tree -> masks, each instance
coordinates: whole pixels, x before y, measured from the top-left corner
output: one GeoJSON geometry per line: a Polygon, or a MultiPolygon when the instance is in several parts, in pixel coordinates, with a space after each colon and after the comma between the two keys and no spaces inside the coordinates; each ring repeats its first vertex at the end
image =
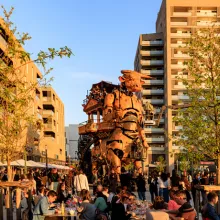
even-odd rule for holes
{"type": "MultiPolygon", "coordinates": [[[[194,155],[201,160],[205,158],[218,159],[218,172],[219,174],[220,162],[220,84],[220,31],[219,27],[214,26],[207,29],[201,29],[192,36],[185,50],[187,50],[191,58],[188,62],[185,63],[187,67],[182,73],[188,73],[188,79],[179,76],[180,79],[186,87],[188,98],[189,96],[189,104],[187,108],[183,108],[179,110],[177,115],[174,119],[178,124],[182,125],[182,129],[180,130],[179,135],[174,141],[178,143],[179,146],[183,146],[188,156],[193,158],[194,155]]],[[[218,183],[220,183],[220,178],[218,178],[218,183]]]]}
{"type": "Polygon", "coordinates": [[[26,33],[19,33],[15,25],[11,22],[10,18],[13,12],[13,7],[8,13],[2,5],[4,17],[0,21],[0,36],[1,40],[0,59],[0,152],[2,157],[7,161],[8,167],[8,178],[10,182],[12,179],[12,174],[10,165],[11,161],[21,156],[25,152],[25,148],[34,139],[29,134],[36,135],[37,130],[42,130],[42,121],[37,118],[33,108],[36,94],[36,90],[39,90],[41,86],[46,86],[51,79],[46,76],[51,72],[52,68],[46,69],[47,60],[57,57],[69,57],[72,55],[72,51],[66,46],[59,49],[48,48],[48,52],[40,51],[37,56],[33,61],[30,57],[30,53],[24,51],[23,47],[27,41],[32,38],[26,33]],[[27,71],[27,66],[34,63],[44,70],[43,76],[38,80],[29,80],[30,71],[27,71]]]}
{"type": "Polygon", "coordinates": [[[190,167],[190,162],[188,158],[187,159],[187,154],[185,154],[181,153],[180,155],[179,153],[179,160],[178,158],[179,164],[179,169],[186,174],[186,172],[190,167]]]}
{"type": "Polygon", "coordinates": [[[157,167],[156,168],[157,172],[161,172],[159,173],[163,172],[166,166],[166,164],[165,160],[163,156],[159,156],[157,159],[157,167]]]}

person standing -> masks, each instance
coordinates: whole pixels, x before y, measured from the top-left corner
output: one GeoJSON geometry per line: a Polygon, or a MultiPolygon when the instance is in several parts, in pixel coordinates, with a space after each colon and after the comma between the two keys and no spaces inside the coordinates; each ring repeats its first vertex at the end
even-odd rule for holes
{"type": "Polygon", "coordinates": [[[74,179],[74,186],[76,190],[78,195],[80,195],[80,192],[84,189],[88,190],[89,192],[89,189],[88,180],[86,176],[83,172],[81,168],[79,171],[79,173],[74,179]]]}
{"type": "Polygon", "coordinates": [[[196,187],[199,185],[201,185],[201,183],[199,179],[199,174],[196,174],[194,178],[192,183],[192,187],[191,190],[194,204],[195,204],[196,198],[196,187]]]}
{"type": "Polygon", "coordinates": [[[60,179],[57,169],[53,168],[49,174],[48,175],[49,186],[50,190],[54,190],[56,193],[58,186],[58,184],[60,179]]]}
{"type": "Polygon", "coordinates": [[[159,192],[159,196],[162,196],[163,197],[165,202],[168,203],[169,201],[169,190],[168,192],[169,187],[170,187],[168,178],[166,173],[162,173],[159,179],[158,178],[159,192]]]}
{"type": "Polygon", "coordinates": [[[35,182],[36,180],[36,186],[37,190],[41,187],[42,183],[41,176],[39,171],[39,167],[38,169],[37,167],[33,175],[34,177],[35,182]]]}
{"type": "Polygon", "coordinates": [[[154,199],[157,195],[158,197],[158,180],[157,175],[158,174],[154,173],[148,178],[149,189],[151,196],[151,201],[153,204],[154,200],[154,199]]]}
{"type": "MultiPolygon", "coordinates": [[[[208,173],[205,172],[200,181],[201,185],[209,185],[209,180],[208,173]]],[[[201,191],[202,199],[202,205],[205,205],[207,202],[207,198],[206,191],[202,189],[201,191]]]]}
{"type": "Polygon", "coordinates": [[[121,173],[120,177],[121,187],[123,188],[125,187],[129,190],[127,191],[131,191],[131,175],[128,173],[126,171],[124,167],[121,168],[121,173]]]}
{"type": "Polygon", "coordinates": [[[72,195],[73,193],[74,195],[74,176],[72,171],[69,171],[69,174],[65,176],[65,180],[66,190],[68,193],[72,195]]]}
{"type": "Polygon", "coordinates": [[[112,168],[111,173],[109,177],[109,191],[115,193],[116,193],[116,189],[118,181],[117,173],[116,175],[114,168],[113,170],[112,168]]]}
{"type": "Polygon", "coordinates": [[[143,175],[140,173],[137,178],[136,180],[138,195],[139,199],[144,201],[145,199],[146,201],[146,194],[145,196],[146,190],[146,183],[143,175]]]}
{"type": "Polygon", "coordinates": [[[98,179],[98,170],[95,168],[94,167],[92,179],[93,187],[93,195],[95,195],[97,189],[98,179]]]}

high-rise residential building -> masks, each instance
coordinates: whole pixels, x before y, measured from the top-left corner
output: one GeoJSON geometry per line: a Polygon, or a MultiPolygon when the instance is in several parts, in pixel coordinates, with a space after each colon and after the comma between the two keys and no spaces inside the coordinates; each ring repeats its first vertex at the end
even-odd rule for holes
{"type": "Polygon", "coordinates": [[[66,147],[66,154],[67,162],[71,162],[78,159],[78,138],[79,140],[78,127],[80,125],[74,124],[69,124],[69,126],[66,126],[65,129],[66,147]]]}
{"type": "MultiPolygon", "coordinates": [[[[162,105],[169,106],[181,104],[189,102],[185,87],[178,78],[178,76],[184,77],[191,80],[185,68],[184,61],[186,61],[190,58],[186,51],[185,47],[187,42],[193,33],[214,24],[218,26],[220,23],[220,0],[193,0],[163,0],[158,15],[156,23],[156,34],[141,34],[140,37],[137,49],[134,66],[135,70],[152,76],[155,79],[150,80],[143,85],[144,89],[142,93],[143,98],[143,102],[149,101],[156,108],[155,117],[157,119],[157,114],[162,105]]],[[[164,154],[168,165],[168,170],[171,171],[174,167],[176,162],[173,153],[178,153],[181,147],[176,145],[174,140],[170,139],[171,136],[178,136],[178,132],[181,128],[181,125],[175,124],[172,117],[176,114],[176,110],[172,110],[171,108],[167,108],[165,112],[164,117],[160,122],[159,127],[146,127],[146,136],[153,137],[149,141],[150,148],[148,151],[148,162],[151,167],[156,161],[156,159],[159,155],[164,154]],[[157,138],[161,138],[161,142],[155,142],[153,136],[157,138]],[[159,129],[162,132],[160,137],[159,129]]]]}
{"type": "MultiPolygon", "coordinates": [[[[48,162],[54,163],[65,164],[66,159],[65,157],[64,116],[64,106],[62,102],[52,87],[41,87],[38,82],[42,78],[42,74],[35,64],[32,62],[27,63],[29,64],[23,65],[20,69],[20,78],[24,80],[24,82],[31,83],[38,83],[35,92],[31,93],[33,96],[33,102],[30,102],[30,106],[25,114],[35,115],[40,121],[43,125],[40,130],[33,132],[27,129],[27,133],[25,137],[19,141],[26,143],[26,139],[32,139],[26,146],[27,154],[27,158],[32,160],[45,162],[46,152],[47,148],[48,162]]],[[[7,48],[8,40],[8,36],[4,28],[4,23],[2,19],[0,19],[0,59],[5,59],[5,53],[7,48]]],[[[19,60],[13,57],[11,60],[8,56],[6,61],[10,60],[9,64],[17,68],[20,64],[21,65],[19,60]]]]}

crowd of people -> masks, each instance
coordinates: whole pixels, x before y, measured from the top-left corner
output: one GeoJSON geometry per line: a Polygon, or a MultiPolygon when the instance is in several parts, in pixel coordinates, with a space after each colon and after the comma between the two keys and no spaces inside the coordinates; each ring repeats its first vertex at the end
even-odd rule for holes
{"type": "MultiPolygon", "coordinates": [[[[114,169],[105,177],[99,175],[96,169],[93,170],[93,176],[92,180],[93,192],[91,193],[87,177],[81,169],[61,172],[56,169],[52,169],[48,172],[39,169],[31,170],[26,175],[15,172],[14,181],[31,182],[32,184],[30,189],[33,197],[33,220],[44,219],[44,215],[49,214],[56,213],[59,207],[56,205],[73,201],[81,219],[88,220],[95,220],[97,219],[106,220],[110,219],[115,220],[131,219],[135,216],[135,211],[141,204],[137,201],[142,201],[142,204],[145,208],[146,219],[171,219],[175,220],[180,219],[194,220],[198,216],[193,206],[198,198],[196,196],[196,188],[200,185],[212,185],[216,184],[216,177],[215,173],[210,174],[207,172],[201,173],[197,173],[192,177],[189,173],[179,176],[174,169],[171,176],[169,173],[161,173],[153,172],[147,177],[140,173],[132,174],[128,172],[122,167],[120,176],[116,174],[114,169]],[[149,186],[149,190],[151,197],[151,201],[146,201],[147,184],[149,186]]],[[[200,205],[202,215],[204,220],[208,220],[212,219],[219,220],[220,218],[215,210],[215,206],[218,201],[218,195],[214,192],[208,192],[201,190],[201,201],[200,205]]],[[[28,194],[27,189],[22,190],[22,206],[25,210],[28,194]]],[[[1,171],[1,181],[7,181],[7,177],[5,171],[1,171]]],[[[26,219],[31,219],[29,215],[26,219]]]]}

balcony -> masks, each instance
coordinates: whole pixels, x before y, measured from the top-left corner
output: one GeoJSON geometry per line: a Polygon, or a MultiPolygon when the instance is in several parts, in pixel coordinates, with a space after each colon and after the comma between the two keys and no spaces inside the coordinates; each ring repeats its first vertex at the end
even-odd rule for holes
{"type": "Polygon", "coordinates": [[[156,65],[163,65],[164,63],[164,61],[162,60],[141,60],[141,64],[142,66],[147,65],[147,66],[156,65]]]}
{"type": "Polygon", "coordinates": [[[55,108],[55,99],[54,101],[52,97],[42,97],[42,103],[46,105],[53,105],[55,108]]]}
{"type": "Polygon", "coordinates": [[[184,85],[175,85],[174,84],[173,89],[182,89],[186,90],[186,86],[184,85]]]}
{"type": "Polygon", "coordinates": [[[187,26],[187,22],[171,22],[171,26],[187,26]]]}
{"type": "Polygon", "coordinates": [[[186,44],[184,43],[171,43],[171,47],[174,48],[185,48],[186,46],[186,44]]]}
{"type": "Polygon", "coordinates": [[[181,70],[186,68],[187,66],[188,65],[180,64],[171,64],[171,69],[180,69],[181,70]]]}
{"type": "Polygon", "coordinates": [[[197,22],[197,26],[208,26],[217,25],[217,22],[201,21],[199,22],[197,22]]]}
{"type": "Polygon", "coordinates": [[[162,128],[146,128],[144,129],[145,133],[164,133],[164,129],[162,128]]]}
{"type": "Polygon", "coordinates": [[[39,113],[37,113],[37,118],[42,120],[42,115],[39,113]]]}
{"type": "Polygon", "coordinates": [[[142,92],[143,95],[163,95],[164,94],[164,90],[161,90],[157,89],[159,90],[151,89],[153,90],[148,90],[144,89],[142,92]]]}
{"type": "Polygon", "coordinates": [[[155,151],[153,152],[158,151],[164,151],[166,149],[163,147],[149,147],[149,151],[155,151]]]}
{"type": "Polygon", "coordinates": [[[155,113],[160,113],[161,112],[161,108],[155,108],[155,113]]]}
{"type": "Polygon", "coordinates": [[[164,100],[162,99],[144,99],[146,100],[145,103],[146,101],[152,104],[163,104],[164,102],[164,100]]]}
{"type": "Polygon", "coordinates": [[[141,50],[140,53],[142,56],[163,56],[164,52],[163,50],[156,50],[152,51],[154,50],[150,51],[147,51],[141,50]]]}
{"type": "Polygon", "coordinates": [[[52,98],[50,97],[43,97],[42,101],[43,99],[43,102],[52,102],[52,98]]]}
{"type": "Polygon", "coordinates": [[[161,40],[157,41],[142,41],[141,44],[143,46],[162,46],[163,45],[163,41],[161,40]]]}
{"type": "Polygon", "coordinates": [[[6,47],[7,45],[7,43],[5,39],[0,35],[0,46],[6,47]]]}
{"type": "MultiPolygon", "coordinates": [[[[163,124],[165,122],[164,118],[160,119],[160,122],[158,123],[163,124]]],[[[157,120],[156,118],[155,120],[157,120]]]]}
{"type": "Polygon", "coordinates": [[[142,68],[141,73],[153,76],[156,75],[164,75],[164,70],[143,70],[142,68]]]}
{"type": "Polygon", "coordinates": [[[197,15],[199,17],[216,17],[217,16],[217,12],[205,11],[201,12],[197,12],[196,16],[197,15]]]}
{"type": "Polygon", "coordinates": [[[44,131],[51,131],[55,133],[56,129],[54,125],[51,123],[48,123],[44,124],[44,131]]]}
{"type": "Polygon", "coordinates": [[[54,116],[54,112],[51,110],[43,110],[43,115],[46,116],[54,116]]]}
{"type": "Polygon", "coordinates": [[[148,143],[157,143],[164,142],[164,137],[153,137],[149,138],[147,137],[146,139],[148,143]]]}
{"type": "Polygon", "coordinates": [[[172,56],[175,58],[189,58],[191,57],[187,54],[179,53],[175,54],[172,56]]]}
{"type": "Polygon", "coordinates": [[[164,80],[143,80],[146,82],[143,84],[148,85],[164,85],[164,80]]]}
{"type": "Polygon", "coordinates": [[[178,131],[183,129],[183,126],[173,126],[173,130],[178,131]]]}
{"type": "Polygon", "coordinates": [[[175,101],[183,100],[184,102],[184,100],[187,101],[189,100],[189,96],[185,95],[172,95],[172,100],[175,101]]]}
{"type": "Polygon", "coordinates": [[[173,79],[178,79],[176,80],[183,79],[187,79],[188,77],[188,75],[171,75],[172,80],[173,79]]]}
{"type": "Polygon", "coordinates": [[[192,15],[192,13],[190,12],[173,12],[173,16],[178,17],[187,17],[192,15]]]}
{"type": "Polygon", "coordinates": [[[171,33],[170,36],[173,37],[179,37],[184,38],[182,37],[186,38],[191,37],[191,34],[189,33],[171,33]]]}
{"type": "Polygon", "coordinates": [[[180,150],[182,147],[175,145],[173,145],[172,148],[174,150],[180,150]]]}

